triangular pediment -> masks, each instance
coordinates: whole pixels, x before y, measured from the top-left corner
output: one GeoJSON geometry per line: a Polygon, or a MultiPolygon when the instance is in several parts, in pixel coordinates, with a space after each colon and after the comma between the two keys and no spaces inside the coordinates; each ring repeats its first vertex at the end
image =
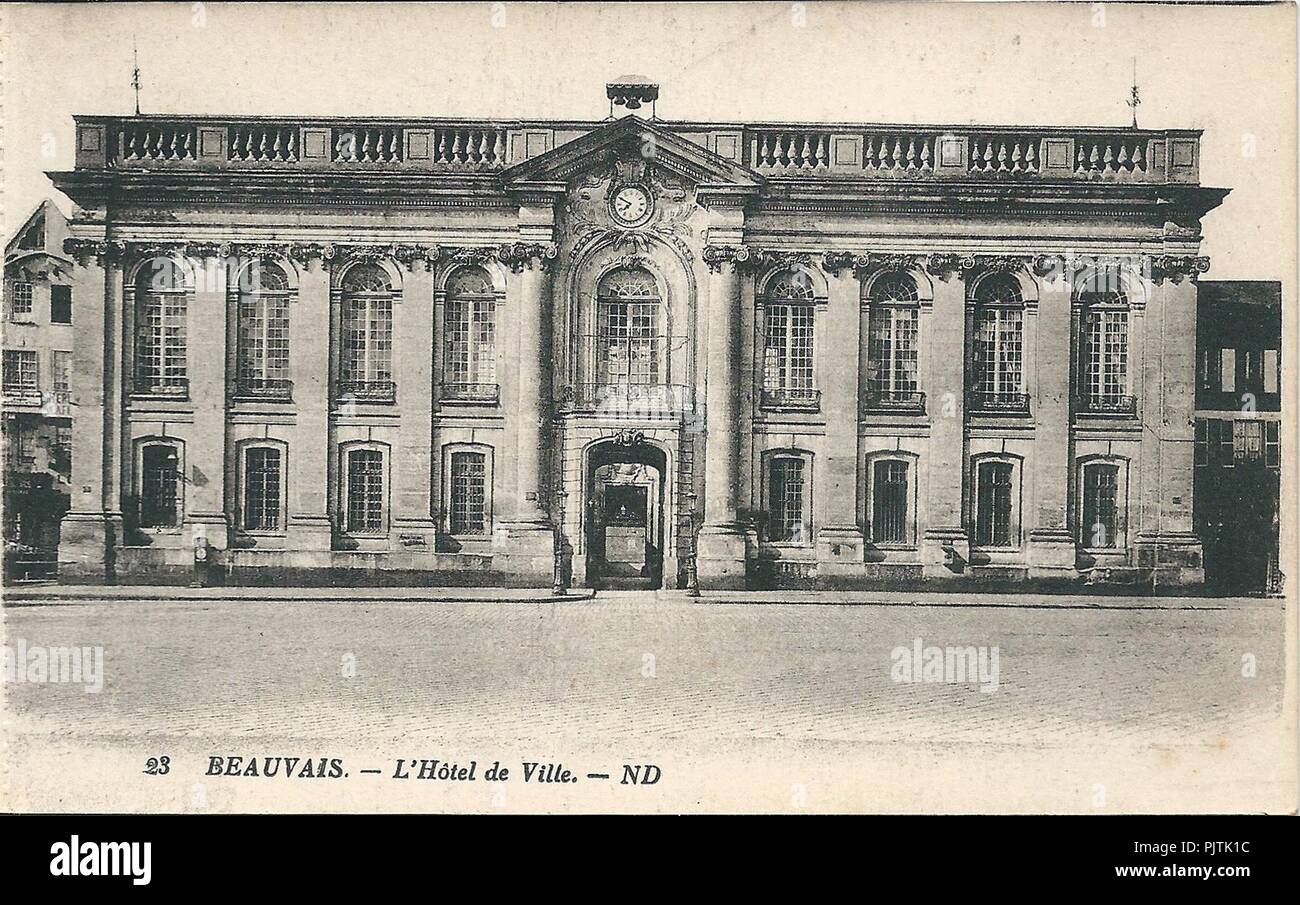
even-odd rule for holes
{"type": "Polygon", "coordinates": [[[502,171],[502,179],[506,186],[542,183],[568,182],[578,176],[608,168],[612,161],[634,158],[653,159],[655,167],[696,184],[724,184],[757,187],[763,182],[762,177],[748,168],[711,152],[697,143],[633,114],[609,123],[538,156],[502,171]]]}

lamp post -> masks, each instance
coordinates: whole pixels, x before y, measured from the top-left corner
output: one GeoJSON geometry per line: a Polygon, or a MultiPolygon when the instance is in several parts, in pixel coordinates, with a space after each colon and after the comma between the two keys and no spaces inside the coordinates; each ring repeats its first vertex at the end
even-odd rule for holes
{"type": "Polygon", "coordinates": [[[554,493],[554,571],[552,591],[553,596],[562,596],[567,594],[568,590],[564,566],[563,522],[564,516],[564,504],[567,494],[563,487],[558,487],[554,493]]]}
{"type": "Polygon", "coordinates": [[[691,489],[686,495],[689,519],[687,543],[686,582],[685,594],[689,597],[699,598],[700,594],[698,583],[697,558],[698,545],[697,534],[697,515],[695,505],[697,494],[691,489]]]}

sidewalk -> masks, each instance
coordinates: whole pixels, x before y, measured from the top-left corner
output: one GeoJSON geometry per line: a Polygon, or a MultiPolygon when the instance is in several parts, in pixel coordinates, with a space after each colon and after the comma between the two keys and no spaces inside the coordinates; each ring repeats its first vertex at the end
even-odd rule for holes
{"type": "Polygon", "coordinates": [[[140,586],[60,585],[52,584],[8,586],[3,591],[3,606],[24,606],[83,602],[234,601],[263,602],[271,601],[298,602],[498,602],[525,603],[548,602],[580,602],[589,600],[595,595],[589,589],[574,589],[562,596],[556,596],[547,588],[445,587],[280,587],[224,586],[197,588],[185,586],[140,586]]]}

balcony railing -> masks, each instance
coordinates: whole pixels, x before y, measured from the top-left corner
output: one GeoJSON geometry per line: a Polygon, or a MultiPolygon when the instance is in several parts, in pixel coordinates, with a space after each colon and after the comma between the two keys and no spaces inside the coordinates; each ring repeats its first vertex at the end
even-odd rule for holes
{"type": "MultiPolygon", "coordinates": [[[[1149,130],[1083,127],[772,123],[658,123],[656,127],[689,134],[695,141],[711,135],[708,146],[731,149],[724,155],[765,175],[857,179],[995,181],[1083,181],[1193,184],[1199,180],[1199,132],[1192,130],[1149,130]]],[[[603,122],[399,120],[295,118],[143,117],[77,116],[77,167],[338,169],[491,172],[522,161],[602,126],[603,122]]]]}
{"type": "Polygon", "coordinates": [[[292,399],[293,382],[287,379],[257,378],[242,377],[236,379],[235,390],[236,399],[288,401],[292,399]]]}
{"type": "Polygon", "coordinates": [[[763,387],[761,394],[761,404],[764,409],[785,410],[797,410],[816,411],[820,407],[820,390],[809,388],[791,388],[763,387]]]}
{"type": "Polygon", "coordinates": [[[917,391],[908,391],[884,389],[867,389],[863,397],[863,412],[880,413],[904,413],[913,414],[925,412],[925,393],[917,391]]]}
{"type": "Polygon", "coordinates": [[[561,411],[588,413],[624,418],[672,418],[694,411],[695,401],[693,387],[668,384],[601,384],[585,383],[562,389],[557,401],[561,411]]]}
{"type": "Polygon", "coordinates": [[[440,398],[445,402],[475,404],[489,404],[494,405],[499,402],[499,385],[494,383],[443,382],[441,386],[440,398]]]}
{"type": "Polygon", "coordinates": [[[396,386],[394,381],[388,380],[354,381],[340,381],[337,386],[337,393],[339,401],[346,402],[363,402],[383,404],[394,403],[396,398],[396,386]]]}
{"type": "Polygon", "coordinates": [[[184,399],[189,397],[189,379],[184,377],[135,377],[131,383],[131,395],[138,396],[184,399]]]}
{"type": "Polygon", "coordinates": [[[967,405],[969,413],[977,415],[1028,415],[1030,411],[1030,403],[1028,394],[1017,392],[995,391],[983,391],[977,390],[969,392],[967,405]]]}
{"type": "Polygon", "coordinates": [[[1077,410],[1083,414],[1116,417],[1134,417],[1137,413],[1137,397],[1128,395],[1106,395],[1102,396],[1083,396],[1078,399],[1077,410]]]}

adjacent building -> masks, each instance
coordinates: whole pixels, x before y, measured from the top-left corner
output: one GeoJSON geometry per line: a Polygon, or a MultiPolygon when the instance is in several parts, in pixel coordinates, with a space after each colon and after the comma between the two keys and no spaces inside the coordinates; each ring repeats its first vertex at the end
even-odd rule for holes
{"type": "Polygon", "coordinates": [[[1235,592],[1281,591],[1279,555],[1282,394],[1282,312],[1281,283],[1265,281],[1201,281],[1198,297],[1196,414],[1194,470],[1194,524],[1203,543],[1207,582],[1216,587],[1235,592]]]}
{"type": "Polygon", "coordinates": [[[558,561],[578,584],[727,587],[786,582],[849,586],[925,579],[1196,583],[1203,579],[1202,546],[1193,526],[1193,415],[1201,219],[1228,191],[1199,185],[1199,131],[1085,127],[673,122],[629,114],[658,90],[635,82],[608,89],[618,116],[592,122],[178,116],[77,116],[75,170],[49,174],[80,208],[66,245],[85,348],[74,365],[73,507],[64,519],[59,569],[66,580],[147,579],[186,574],[198,543],[230,580],[284,580],[548,583],[558,561]]]}
{"type": "Polygon", "coordinates": [[[12,577],[54,572],[60,520],[69,507],[72,445],[71,412],[73,325],[74,262],[62,250],[68,234],[66,219],[52,201],[44,201],[26,220],[5,246],[3,297],[3,363],[2,384],[4,469],[3,524],[6,575],[12,577]]]}

